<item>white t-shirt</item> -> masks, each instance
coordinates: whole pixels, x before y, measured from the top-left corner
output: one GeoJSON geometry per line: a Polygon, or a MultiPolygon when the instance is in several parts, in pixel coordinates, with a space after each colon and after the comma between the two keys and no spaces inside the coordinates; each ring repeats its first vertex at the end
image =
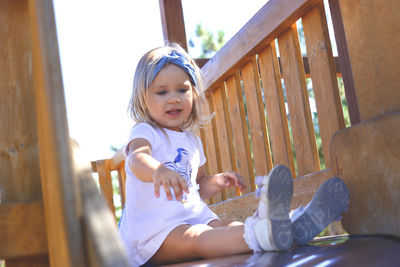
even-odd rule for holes
{"type": "Polygon", "coordinates": [[[153,183],[145,183],[136,178],[128,167],[128,158],[125,167],[127,177],[126,184],[126,201],[124,210],[121,220],[119,230],[127,251],[128,257],[134,267],[145,263],[155,254],[171,230],[182,224],[206,224],[220,218],[208,208],[207,204],[202,201],[198,192],[199,187],[196,181],[198,170],[205,162],[205,158],[200,138],[188,131],[180,132],[164,129],[165,135],[161,130],[146,123],[139,123],[132,128],[128,144],[134,139],[141,138],[145,139],[151,144],[152,156],[169,168],[179,173],[186,179],[189,189],[189,194],[183,196],[184,201],[168,200],[161,185],[160,190],[160,198],[155,197],[153,183]]]}

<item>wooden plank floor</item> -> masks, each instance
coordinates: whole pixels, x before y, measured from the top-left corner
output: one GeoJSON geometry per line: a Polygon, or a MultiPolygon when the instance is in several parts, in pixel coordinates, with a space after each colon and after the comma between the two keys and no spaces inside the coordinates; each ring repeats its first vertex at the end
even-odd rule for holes
{"type": "Polygon", "coordinates": [[[400,261],[400,238],[391,236],[352,236],[342,235],[330,237],[317,238],[312,241],[310,245],[294,247],[290,250],[285,252],[268,252],[261,254],[244,254],[221,258],[202,260],[170,265],[167,267],[222,267],[235,266],[239,267],[244,266],[397,266],[400,261]]]}

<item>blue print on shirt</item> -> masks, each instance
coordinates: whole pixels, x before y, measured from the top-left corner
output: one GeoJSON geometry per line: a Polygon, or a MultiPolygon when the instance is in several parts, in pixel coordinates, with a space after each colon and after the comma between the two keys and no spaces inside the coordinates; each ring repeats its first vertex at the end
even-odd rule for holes
{"type": "Polygon", "coordinates": [[[186,180],[189,189],[192,185],[191,181],[191,177],[192,169],[189,160],[188,151],[183,148],[178,148],[177,151],[177,155],[174,160],[173,162],[168,162],[164,163],[164,165],[173,170],[177,172],[186,180]]]}

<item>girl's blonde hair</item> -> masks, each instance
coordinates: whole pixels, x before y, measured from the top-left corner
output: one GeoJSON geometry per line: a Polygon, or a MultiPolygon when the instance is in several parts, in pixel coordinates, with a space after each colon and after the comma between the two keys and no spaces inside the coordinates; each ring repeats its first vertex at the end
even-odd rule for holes
{"type": "Polygon", "coordinates": [[[153,49],[144,54],[140,60],[136,69],[134,77],[132,94],[129,105],[129,113],[135,122],[147,122],[157,127],[159,127],[155,121],[150,116],[148,109],[148,92],[152,82],[156,65],[163,57],[168,55],[173,51],[180,53],[183,56],[190,62],[195,71],[196,79],[196,85],[194,85],[192,81],[193,95],[193,107],[190,116],[181,125],[181,129],[184,130],[194,131],[203,125],[209,123],[212,117],[209,113],[208,104],[204,93],[203,84],[204,84],[202,75],[200,69],[191,57],[186,53],[182,47],[175,43],[171,43],[165,46],[153,49]]]}

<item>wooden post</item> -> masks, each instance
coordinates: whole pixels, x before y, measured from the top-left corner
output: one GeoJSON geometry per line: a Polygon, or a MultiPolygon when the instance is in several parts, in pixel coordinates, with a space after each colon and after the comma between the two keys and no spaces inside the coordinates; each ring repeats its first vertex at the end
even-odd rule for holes
{"type": "Polygon", "coordinates": [[[0,258],[6,259],[6,266],[49,266],[47,250],[46,231],[43,224],[44,222],[41,184],[40,179],[38,140],[35,110],[34,92],[32,74],[32,56],[28,1],[24,0],[2,0],[0,4],[0,114],[0,244],[0,258]]]}
{"type": "Polygon", "coordinates": [[[349,54],[354,81],[355,90],[359,108],[360,120],[364,121],[375,117],[390,111],[400,110],[400,95],[399,90],[400,74],[400,51],[399,47],[400,39],[400,18],[397,13],[400,8],[400,1],[396,0],[339,0],[340,10],[342,16],[345,36],[349,54]]]}
{"type": "Polygon", "coordinates": [[[400,19],[397,13],[400,8],[400,0],[338,0],[343,23],[343,27],[354,81],[354,87],[359,109],[360,123],[351,127],[336,132],[331,142],[331,148],[332,168],[335,175],[341,177],[348,186],[350,194],[350,200],[348,212],[343,215],[342,225],[349,234],[387,234],[400,236],[400,228],[398,222],[400,218],[398,207],[400,203],[399,191],[400,187],[400,169],[399,165],[400,157],[399,149],[400,145],[400,96],[399,92],[400,72],[400,50],[398,46],[400,39],[400,19]]]}
{"type": "Polygon", "coordinates": [[[332,21],[334,28],[334,33],[338,51],[339,59],[339,63],[345,90],[346,98],[350,120],[352,125],[356,124],[360,122],[360,114],[359,114],[357,98],[355,90],[353,77],[347,45],[345,37],[344,28],[343,22],[338,0],[329,0],[329,4],[330,8],[332,21]]]}
{"type": "Polygon", "coordinates": [[[50,261],[51,266],[85,266],[84,251],[80,221],[82,214],[78,183],[74,174],[66,116],[66,111],[60,64],[53,6],[53,2],[49,0],[29,0],[30,21],[32,40],[33,75],[36,107],[36,112],[41,176],[50,261]]]}
{"type": "Polygon", "coordinates": [[[165,42],[175,42],[179,44],[188,52],[184,21],[182,6],[181,0],[159,0],[160,9],[162,24],[163,34],[165,42]]]}

